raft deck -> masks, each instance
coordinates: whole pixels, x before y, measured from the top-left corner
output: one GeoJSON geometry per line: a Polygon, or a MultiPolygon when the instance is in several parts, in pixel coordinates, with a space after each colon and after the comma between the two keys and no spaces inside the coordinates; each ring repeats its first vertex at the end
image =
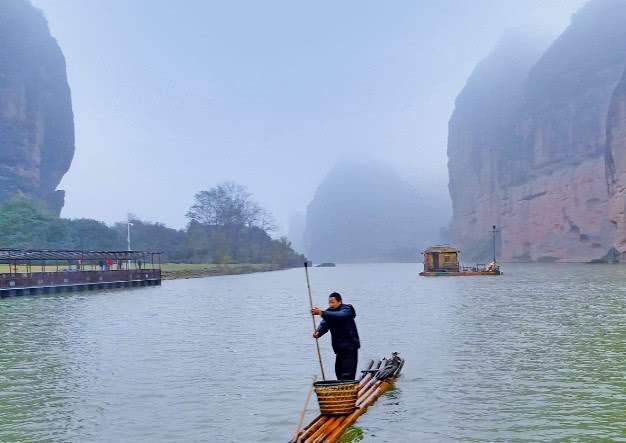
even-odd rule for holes
{"type": "Polygon", "coordinates": [[[404,359],[400,359],[395,352],[392,358],[398,359],[397,368],[386,378],[379,378],[388,359],[384,358],[378,361],[371,360],[362,374],[359,384],[358,397],[355,410],[352,414],[338,416],[318,415],[295,436],[290,441],[290,443],[333,443],[339,440],[347,428],[356,422],[359,416],[365,413],[370,406],[385,392],[392,388],[395,380],[399,375],[404,363],[404,359]]]}

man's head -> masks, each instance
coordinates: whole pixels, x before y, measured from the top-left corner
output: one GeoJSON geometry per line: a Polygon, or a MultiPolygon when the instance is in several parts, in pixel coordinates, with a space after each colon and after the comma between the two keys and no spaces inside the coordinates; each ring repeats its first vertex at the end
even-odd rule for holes
{"type": "Polygon", "coordinates": [[[332,310],[338,307],[342,304],[342,298],[340,294],[336,292],[334,292],[329,295],[329,306],[332,310]]]}

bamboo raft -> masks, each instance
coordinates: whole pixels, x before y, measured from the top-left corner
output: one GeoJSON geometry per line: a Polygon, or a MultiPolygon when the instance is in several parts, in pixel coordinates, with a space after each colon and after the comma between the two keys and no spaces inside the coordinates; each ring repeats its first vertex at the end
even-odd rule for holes
{"type": "Polygon", "coordinates": [[[370,406],[385,392],[391,389],[404,364],[404,360],[399,357],[397,353],[393,353],[391,358],[374,361],[370,360],[359,381],[358,397],[355,410],[351,414],[339,416],[319,415],[315,418],[291,439],[289,443],[333,443],[338,441],[348,427],[355,423],[359,416],[365,413],[370,406]]]}

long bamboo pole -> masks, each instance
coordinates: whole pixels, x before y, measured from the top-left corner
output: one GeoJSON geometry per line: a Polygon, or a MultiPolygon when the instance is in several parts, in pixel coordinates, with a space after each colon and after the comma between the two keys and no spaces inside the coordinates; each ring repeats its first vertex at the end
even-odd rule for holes
{"type": "MultiPolygon", "coordinates": [[[[309,276],[308,269],[308,262],[305,262],[304,265],[306,277],[308,293],[310,304],[310,308],[313,309],[313,304],[312,295],[309,276]]],[[[319,343],[318,337],[315,337],[316,346],[317,354],[321,372],[322,380],[326,381],[323,365],[319,343]]],[[[315,315],[311,314],[313,326],[314,332],[317,328],[315,320],[315,315]]]]}

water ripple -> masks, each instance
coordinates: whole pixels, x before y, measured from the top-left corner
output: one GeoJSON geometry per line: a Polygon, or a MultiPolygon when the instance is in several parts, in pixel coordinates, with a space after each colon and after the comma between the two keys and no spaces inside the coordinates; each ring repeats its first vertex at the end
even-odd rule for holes
{"type": "MultiPolygon", "coordinates": [[[[0,441],[148,441],[286,441],[293,431],[311,378],[317,372],[305,286],[301,269],[270,273],[167,282],[162,287],[11,299],[0,301],[0,441]]],[[[408,359],[397,388],[384,396],[350,431],[358,441],[471,441],[624,440],[626,389],[623,366],[626,355],[626,268],[616,266],[560,265],[507,265],[503,278],[418,279],[414,265],[355,265],[313,269],[312,280],[316,302],[323,305],[327,293],[336,289],[356,306],[362,342],[361,361],[397,350],[408,359]]],[[[332,370],[332,352],[326,337],[321,343],[327,371],[332,370]]]]}

